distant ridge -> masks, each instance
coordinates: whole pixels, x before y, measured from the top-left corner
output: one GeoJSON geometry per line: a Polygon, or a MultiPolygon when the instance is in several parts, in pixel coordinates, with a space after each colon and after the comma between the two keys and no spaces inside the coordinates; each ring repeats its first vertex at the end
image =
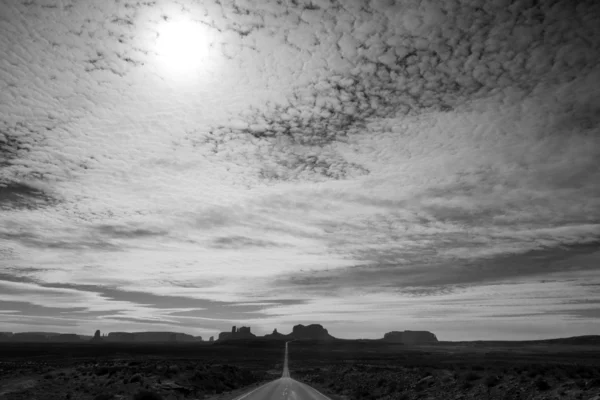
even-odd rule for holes
{"type": "Polygon", "coordinates": [[[202,336],[193,336],[188,334],[176,332],[132,332],[134,333],[126,332],[110,332],[107,336],[102,338],[105,342],[128,342],[141,343],[174,342],[197,342],[202,341],[202,336]]]}
{"type": "Polygon", "coordinates": [[[483,340],[461,341],[439,341],[434,333],[426,331],[392,331],[385,334],[383,338],[377,339],[341,339],[331,336],[323,326],[319,324],[302,325],[294,325],[292,332],[288,334],[281,334],[276,328],[272,333],[261,336],[257,336],[251,333],[250,327],[241,327],[234,332],[223,332],[218,339],[211,341],[203,341],[202,337],[178,332],[111,332],[107,335],[101,335],[99,330],[93,336],[68,333],[44,332],[0,332],[0,342],[39,342],[62,343],[197,343],[216,344],[228,342],[246,342],[250,341],[261,342],[271,342],[296,340],[310,342],[334,341],[341,342],[377,342],[403,344],[457,345],[474,346],[499,346],[542,345],[575,345],[600,346],[600,335],[587,335],[559,338],[524,340],[483,340]]]}
{"type": "Polygon", "coordinates": [[[307,326],[300,324],[294,326],[292,332],[289,334],[281,334],[276,329],[270,334],[260,337],[250,334],[250,328],[243,327],[236,331],[236,327],[234,326],[231,333],[227,332],[222,332],[219,336],[219,342],[238,340],[248,340],[248,339],[285,341],[294,340],[306,340],[327,341],[336,340],[322,325],[316,324],[312,324],[307,326]],[[244,330],[245,334],[240,334],[239,330],[244,330]]]}
{"type": "Polygon", "coordinates": [[[482,346],[497,345],[499,346],[504,345],[510,345],[512,346],[521,344],[526,345],[538,344],[543,345],[600,345],[600,335],[585,335],[581,336],[578,336],[563,338],[541,339],[527,340],[483,340],[461,341],[441,341],[440,344],[461,344],[473,346],[482,345],[482,346]]]}
{"type": "Polygon", "coordinates": [[[438,342],[437,336],[430,332],[426,331],[413,331],[407,330],[402,332],[396,331],[389,332],[384,335],[383,341],[390,342],[398,342],[406,344],[433,343],[438,342]]]}
{"type": "MultiPolygon", "coordinates": [[[[219,342],[238,340],[243,340],[254,339],[259,340],[282,341],[298,340],[301,341],[328,341],[341,340],[334,337],[320,324],[315,324],[305,325],[299,324],[294,326],[291,333],[287,334],[279,333],[276,328],[271,334],[265,335],[261,337],[257,337],[254,335],[248,335],[250,332],[250,328],[241,328],[238,331],[234,325],[231,333],[227,332],[222,332],[219,336],[219,342]],[[238,332],[243,329],[248,334],[242,335],[238,332]]],[[[436,335],[427,331],[393,331],[385,334],[384,338],[375,340],[397,343],[408,344],[433,343],[438,341],[436,335]]]]}
{"type": "Polygon", "coordinates": [[[221,332],[219,335],[218,340],[222,341],[225,340],[237,340],[252,339],[256,338],[256,335],[252,334],[250,327],[241,327],[238,329],[234,325],[231,332],[221,332]]]}
{"type": "Polygon", "coordinates": [[[47,342],[56,343],[64,342],[83,343],[87,342],[96,343],[126,342],[133,343],[153,343],[176,342],[198,342],[202,341],[202,337],[176,332],[111,332],[106,336],[101,336],[100,331],[96,331],[93,337],[89,336],[70,333],[30,332],[22,332],[18,333],[6,332],[0,332],[0,342],[47,342]]]}

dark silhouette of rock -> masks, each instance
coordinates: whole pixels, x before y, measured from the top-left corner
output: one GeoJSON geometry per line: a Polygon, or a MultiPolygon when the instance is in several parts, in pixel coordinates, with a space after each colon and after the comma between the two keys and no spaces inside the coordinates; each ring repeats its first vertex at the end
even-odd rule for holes
{"type": "Polygon", "coordinates": [[[13,335],[13,333],[11,332],[0,332],[0,341],[10,341],[13,335]]]}
{"type": "MultiPolygon", "coordinates": [[[[293,332],[287,335],[279,333],[276,329],[270,334],[260,337],[258,339],[275,340],[312,340],[325,341],[336,340],[333,336],[329,335],[328,331],[322,326],[318,324],[312,324],[307,326],[301,325],[297,325],[293,327],[293,332]]],[[[218,341],[245,339],[253,339],[257,338],[251,331],[250,327],[242,327],[238,328],[234,327],[231,332],[220,332],[218,341]]]]}
{"type": "Polygon", "coordinates": [[[68,342],[72,343],[73,342],[81,342],[81,339],[79,335],[75,334],[60,334],[56,336],[49,339],[50,341],[61,342],[65,343],[68,342]]]}
{"type": "Polygon", "coordinates": [[[437,337],[432,333],[427,331],[393,331],[385,334],[383,340],[383,341],[407,344],[411,344],[430,343],[438,341],[437,337]]]}
{"type": "Polygon", "coordinates": [[[91,342],[96,342],[96,343],[104,341],[101,335],[101,331],[100,330],[96,330],[94,335],[92,339],[91,338],[91,342]]]}
{"type": "Polygon", "coordinates": [[[48,338],[48,334],[41,332],[22,332],[18,333],[14,333],[12,337],[11,336],[11,341],[20,342],[46,342],[48,338]]]}
{"type": "Polygon", "coordinates": [[[125,332],[110,332],[106,338],[106,341],[115,342],[134,342],[135,336],[133,333],[125,332]]]}
{"type": "Polygon", "coordinates": [[[274,329],[272,333],[264,336],[265,339],[274,340],[284,340],[293,339],[289,336],[291,335],[285,335],[278,332],[277,329],[274,329]]]}
{"type": "Polygon", "coordinates": [[[296,340],[334,340],[335,338],[329,334],[327,330],[322,325],[318,324],[313,324],[306,326],[301,324],[293,327],[293,331],[289,336],[296,340]]]}
{"type": "Polygon", "coordinates": [[[19,342],[53,342],[57,343],[76,342],[80,342],[83,340],[90,340],[91,336],[86,337],[78,334],[70,333],[40,332],[27,332],[11,333],[7,332],[1,333],[0,331],[0,341],[19,342]]]}
{"type": "Polygon", "coordinates": [[[219,335],[219,341],[232,340],[248,339],[252,339],[256,338],[256,335],[252,334],[250,327],[240,327],[239,329],[233,326],[231,332],[221,332],[219,335]]]}
{"type": "Polygon", "coordinates": [[[113,342],[125,342],[148,343],[175,342],[189,342],[202,341],[202,336],[194,336],[187,334],[175,332],[137,332],[133,333],[125,332],[110,332],[106,338],[106,341],[113,342]]]}

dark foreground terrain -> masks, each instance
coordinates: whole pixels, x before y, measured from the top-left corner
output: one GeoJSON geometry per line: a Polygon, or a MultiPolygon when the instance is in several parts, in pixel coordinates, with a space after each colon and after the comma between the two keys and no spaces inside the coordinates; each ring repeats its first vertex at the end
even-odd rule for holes
{"type": "MultiPolygon", "coordinates": [[[[441,343],[424,346],[408,346],[378,342],[339,341],[330,343],[294,342],[290,344],[289,361],[291,376],[316,388],[333,399],[600,399],[600,346],[593,341],[581,342],[540,342],[534,343],[487,342],[441,343]]],[[[231,342],[222,344],[172,344],[150,345],[112,344],[0,344],[0,399],[38,400],[63,399],[101,400],[118,399],[230,399],[280,376],[283,362],[283,342],[231,342]]]]}
{"type": "Polygon", "coordinates": [[[460,344],[441,343],[425,346],[377,345],[367,343],[351,346],[337,345],[325,351],[295,343],[290,348],[290,369],[296,378],[328,394],[333,394],[345,399],[546,399],[586,399],[600,400],[600,346],[596,345],[496,343],[467,343],[460,344]]]}

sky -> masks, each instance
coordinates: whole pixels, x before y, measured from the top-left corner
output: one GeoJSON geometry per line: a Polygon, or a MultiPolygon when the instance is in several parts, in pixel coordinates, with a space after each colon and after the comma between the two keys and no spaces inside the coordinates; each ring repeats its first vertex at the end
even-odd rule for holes
{"type": "Polygon", "coordinates": [[[105,0],[0,0],[0,330],[73,332],[161,330],[211,336],[244,324],[257,334],[291,331],[293,324],[320,323],[338,338],[378,338],[393,330],[430,330],[441,340],[535,339],[600,333],[600,5],[599,1],[469,0],[428,1],[416,0],[105,0]]]}

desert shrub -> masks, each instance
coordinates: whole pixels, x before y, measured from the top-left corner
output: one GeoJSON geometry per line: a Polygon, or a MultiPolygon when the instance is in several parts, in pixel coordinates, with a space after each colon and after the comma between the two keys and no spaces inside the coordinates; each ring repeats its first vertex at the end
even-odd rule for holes
{"type": "Polygon", "coordinates": [[[424,387],[432,385],[434,381],[433,376],[430,375],[421,379],[417,382],[417,387],[419,386],[424,387]]]}
{"type": "Polygon", "coordinates": [[[568,371],[567,376],[572,379],[578,379],[580,377],[578,373],[574,370],[573,369],[568,371]]]}
{"type": "Polygon", "coordinates": [[[563,369],[559,368],[553,368],[550,374],[557,378],[559,380],[563,380],[565,377],[565,372],[563,369]]]}
{"type": "Polygon", "coordinates": [[[590,382],[589,381],[587,386],[591,388],[595,388],[600,387],[600,378],[594,378],[590,382]]]}
{"type": "Polygon", "coordinates": [[[392,393],[398,391],[399,387],[398,382],[396,381],[392,381],[388,384],[387,389],[388,387],[388,393],[392,393]]]}
{"type": "Polygon", "coordinates": [[[354,390],[354,396],[359,399],[365,398],[369,398],[370,392],[370,391],[368,388],[364,387],[360,387],[354,390]]]}
{"type": "Polygon", "coordinates": [[[100,394],[94,397],[94,400],[112,400],[114,399],[114,395],[113,394],[103,393],[104,394],[100,394]]]}
{"type": "Polygon", "coordinates": [[[483,366],[479,365],[475,365],[474,367],[473,365],[471,369],[474,371],[483,371],[486,369],[483,366]]]}
{"type": "Polygon", "coordinates": [[[134,383],[143,381],[142,380],[142,376],[139,374],[135,374],[129,379],[129,383],[134,383]]]}
{"type": "Polygon", "coordinates": [[[544,391],[550,389],[550,385],[549,384],[546,380],[541,377],[538,377],[535,381],[534,383],[536,388],[541,391],[544,391]]]}
{"type": "Polygon", "coordinates": [[[491,388],[496,386],[500,383],[500,379],[499,377],[494,375],[489,375],[491,376],[487,376],[484,382],[486,386],[486,387],[491,388]]]}
{"type": "Polygon", "coordinates": [[[527,371],[526,375],[530,378],[532,378],[532,379],[540,375],[540,373],[538,369],[532,366],[527,370],[527,371]]]}
{"type": "Polygon", "coordinates": [[[464,390],[469,390],[474,387],[474,384],[470,381],[466,381],[462,383],[461,388],[464,390]]]}
{"type": "Polygon", "coordinates": [[[467,381],[474,381],[480,379],[481,377],[480,375],[472,371],[469,371],[464,375],[464,379],[467,381]]]}
{"type": "Polygon", "coordinates": [[[163,400],[162,396],[155,392],[153,392],[146,390],[141,390],[133,396],[133,400],[163,400]]]}

